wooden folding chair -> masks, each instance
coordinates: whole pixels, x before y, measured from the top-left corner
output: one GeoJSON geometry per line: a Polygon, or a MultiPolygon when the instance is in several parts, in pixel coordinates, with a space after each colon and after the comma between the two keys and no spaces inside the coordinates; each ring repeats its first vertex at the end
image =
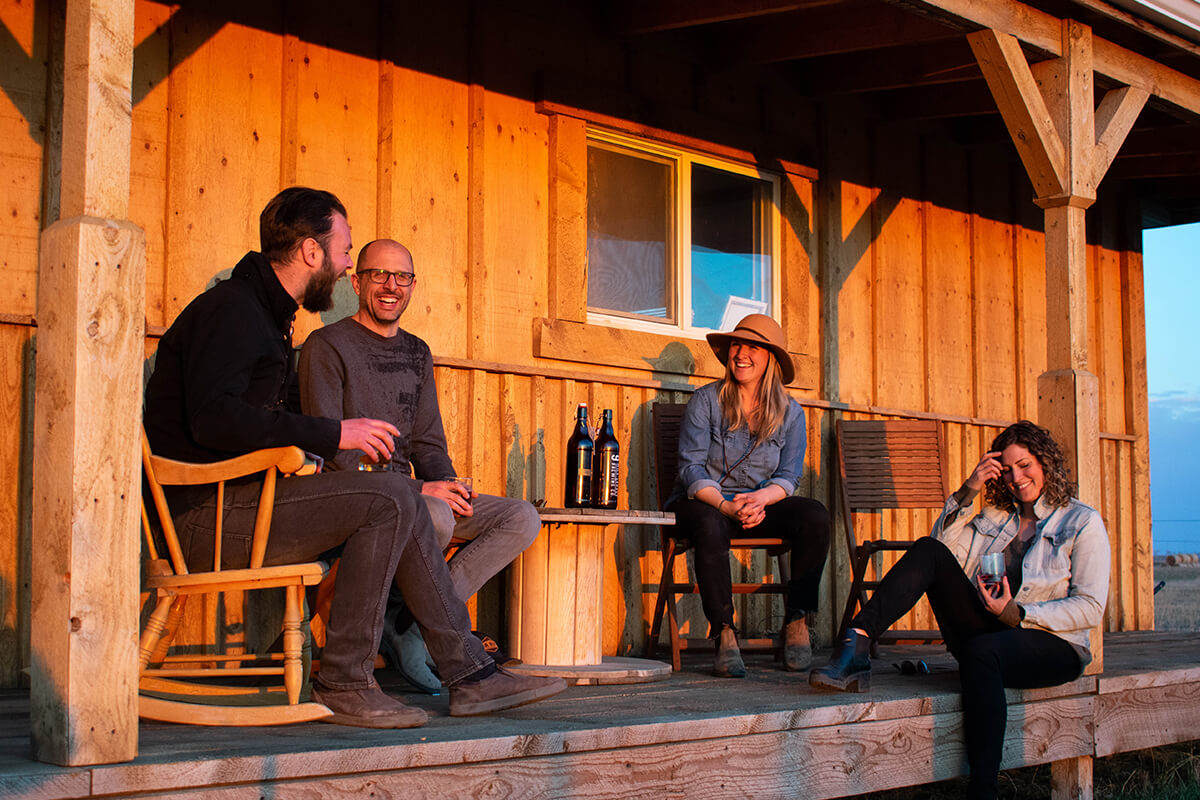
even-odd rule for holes
{"type": "Polygon", "coordinates": [[[143,470],[151,498],[143,496],[142,517],[146,543],[145,598],[154,593],[157,602],[141,636],[139,654],[140,682],[139,715],[144,718],[187,724],[232,726],[284,724],[324,718],[332,713],[322,704],[300,701],[307,650],[306,621],[303,610],[305,586],[319,584],[327,568],[320,562],[264,567],[278,473],[298,472],[304,464],[304,453],[296,447],[273,448],[214,463],[191,464],[153,456],[143,432],[143,470]],[[189,595],[284,587],[286,600],[282,629],[282,654],[168,655],[189,595]],[[163,489],[163,485],[197,485],[216,484],[217,499],[214,526],[214,561],[211,571],[188,572],[163,489]],[[226,481],[263,472],[249,566],[243,569],[221,570],[222,510],[226,481]],[[198,679],[250,679],[255,682],[268,675],[282,675],[283,687],[216,683],[198,679]],[[152,498],[168,557],[161,558],[146,506],[152,498]]]}
{"type": "MultiPolygon", "coordinates": [[[[685,649],[715,650],[714,642],[705,638],[680,636],[675,595],[698,593],[698,584],[691,582],[678,584],[673,580],[675,559],[690,547],[686,531],[663,525],[660,529],[663,566],[646,652],[648,658],[654,658],[665,611],[670,636],[673,671],[681,670],[681,651],[685,649]]],[[[686,404],[657,403],[653,407],[653,421],[658,500],[661,509],[670,495],[678,474],[678,442],[686,404]]],[[[768,554],[778,556],[787,552],[789,543],[785,539],[747,536],[731,539],[731,549],[765,549],[768,554]]],[[[733,583],[733,594],[785,594],[787,561],[781,558],[780,563],[781,583],[733,583]]],[[[766,650],[781,653],[778,640],[774,638],[739,639],[739,647],[745,651],[766,650]]]]}
{"type": "MultiPolygon", "coordinates": [[[[919,508],[942,509],[948,493],[941,425],[937,420],[839,420],[836,424],[842,505],[852,581],[838,633],[839,640],[843,637],[856,612],[867,601],[867,592],[878,587],[880,575],[874,580],[866,580],[866,572],[872,557],[878,552],[907,550],[913,542],[905,540],[863,539],[855,533],[855,512],[919,508]]],[[[935,630],[886,631],[879,641],[941,641],[941,633],[935,630]]]]}

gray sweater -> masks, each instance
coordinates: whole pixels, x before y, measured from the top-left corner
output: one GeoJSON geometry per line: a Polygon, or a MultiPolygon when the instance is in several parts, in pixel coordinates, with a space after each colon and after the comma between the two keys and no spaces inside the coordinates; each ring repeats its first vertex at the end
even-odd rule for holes
{"type": "MultiPolygon", "coordinates": [[[[400,430],[392,457],[393,468],[408,476],[413,470],[419,480],[440,480],[456,474],[448,452],[438,401],[430,349],[423,340],[401,329],[394,338],[382,337],[349,317],[310,333],[301,351],[299,365],[301,402],[304,413],[338,420],[365,417],[380,419],[393,423],[400,430]]],[[[326,467],[333,469],[357,469],[362,450],[341,451],[326,467]]]]}

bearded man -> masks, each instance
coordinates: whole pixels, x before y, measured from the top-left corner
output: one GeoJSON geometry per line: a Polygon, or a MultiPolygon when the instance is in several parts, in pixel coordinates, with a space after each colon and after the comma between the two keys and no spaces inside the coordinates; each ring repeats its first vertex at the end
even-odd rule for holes
{"type": "MultiPolygon", "coordinates": [[[[294,186],[273,197],[260,216],[261,252],[246,253],[228,278],[190,302],[163,336],[146,394],[145,426],[152,450],[160,456],[191,462],[214,462],[263,448],[294,445],[328,460],[344,450],[358,450],[384,462],[391,457],[398,431],[392,423],[372,418],[335,419],[299,414],[291,334],[296,309],[328,310],[336,282],[352,265],[350,228],[344,205],[330,192],[294,186]]],[[[343,471],[285,478],[278,483],[265,565],[308,561],[335,550],[341,558],[313,699],[334,711],[330,722],[376,728],[409,727],[425,723],[427,713],[384,695],[372,675],[388,592],[394,577],[450,691],[450,715],[463,716],[490,712],[545,698],[566,688],[562,680],[517,676],[498,668],[471,631],[466,607],[456,596],[428,514],[412,480],[397,473],[363,473],[343,471]]],[[[170,487],[168,497],[186,560],[197,569],[211,568],[216,496],[213,486],[170,487]]],[[[227,486],[223,511],[222,568],[244,568],[248,563],[260,482],[227,486]]]]}

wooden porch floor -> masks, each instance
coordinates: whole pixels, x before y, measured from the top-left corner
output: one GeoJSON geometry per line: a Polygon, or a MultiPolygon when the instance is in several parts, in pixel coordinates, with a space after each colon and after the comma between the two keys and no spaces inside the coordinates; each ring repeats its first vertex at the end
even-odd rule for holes
{"type": "MultiPolygon", "coordinates": [[[[422,797],[836,797],[942,779],[964,773],[956,667],[940,647],[883,648],[874,666],[873,691],[858,696],[811,691],[802,675],[785,673],[768,655],[747,657],[748,678],[722,681],[705,674],[708,660],[700,655],[685,661],[684,671],[654,685],[572,687],[553,699],[505,713],[472,719],[449,718],[446,697],[407,696],[436,715],[426,727],[401,731],[373,731],[316,723],[279,728],[203,728],[142,722],[139,757],[132,763],[82,768],[60,768],[30,760],[28,692],[0,692],[0,798],[76,798],[114,796],[209,798],[422,797]],[[920,656],[933,667],[934,674],[902,676],[891,664],[920,656]]],[[[1109,634],[1105,641],[1106,673],[1049,690],[1011,693],[1005,766],[1056,761],[1200,738],[1200,634],[1137,633],[1109,634]]]]}

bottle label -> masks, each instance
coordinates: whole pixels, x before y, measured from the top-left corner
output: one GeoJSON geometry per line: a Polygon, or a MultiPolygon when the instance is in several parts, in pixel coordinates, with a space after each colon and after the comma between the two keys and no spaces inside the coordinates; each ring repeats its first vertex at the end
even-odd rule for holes
{"type": "Polygon", "coordinates": [[[602,476],[605,498],[609,504],[615,504],[619,491],[619,469],[620,458],[619,453],[613,452],[609,456],[604,466],[602,476]]]}

